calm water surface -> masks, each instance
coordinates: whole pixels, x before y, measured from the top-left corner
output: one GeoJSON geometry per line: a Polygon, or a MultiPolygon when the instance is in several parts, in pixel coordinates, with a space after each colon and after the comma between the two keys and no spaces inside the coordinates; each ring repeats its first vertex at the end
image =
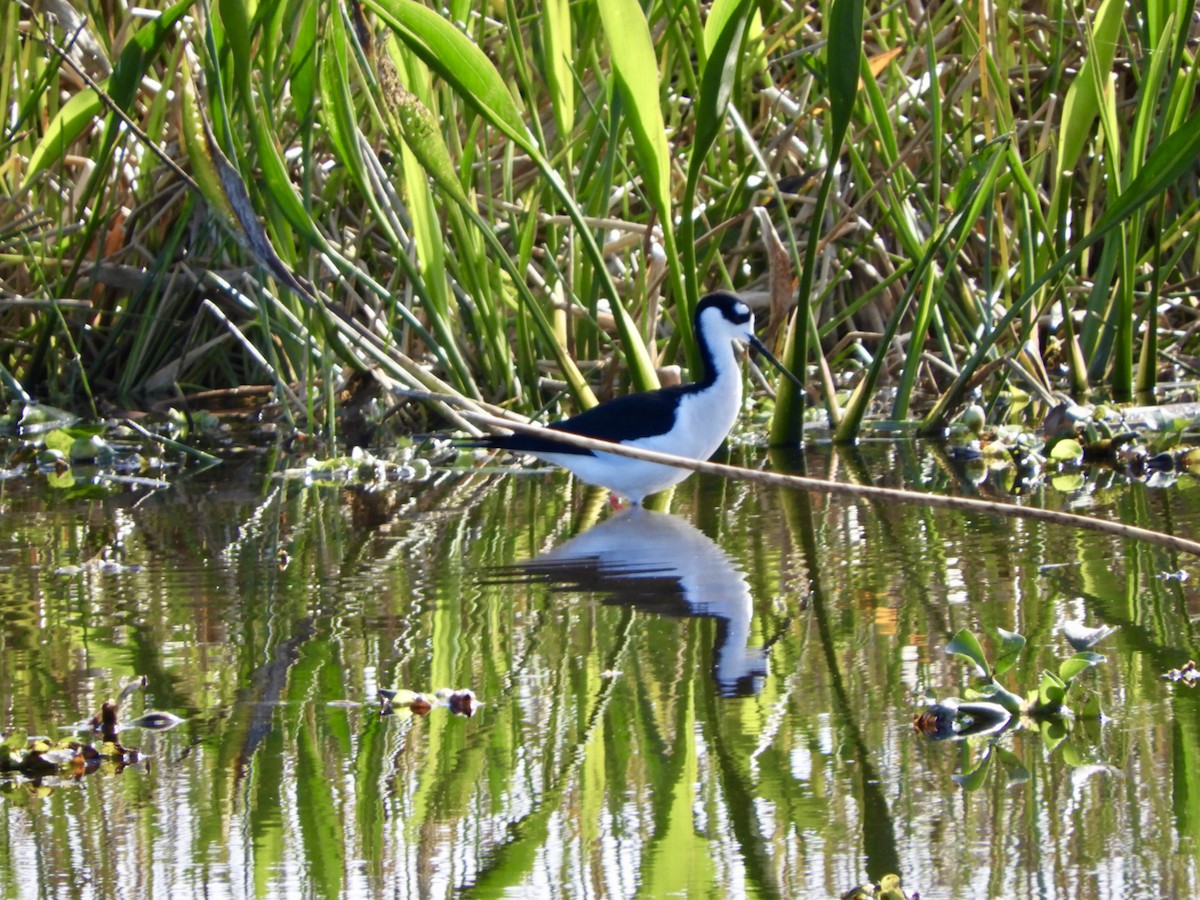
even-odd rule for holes
{"type": "MultiPolygon", "coordinates": [[[[563,476],[436,473],[429,481],[372,491],[305,484],[248,465],[226,464],[155,493],[128,489],[86,501],[22,480],[0,481],[0,727],[60,737],[138,674],[149,683],[122,711],[167,710],[187,719],[170,732],[126,731],[146,759],[119,772],[110,765],[77,781],[0,781],[0,892],[5,897],[556,897],[835,897],[856,884],[894,872],[923,897],[1101,898],[1190,896],[1200,883],[1200,693],[1161,680],[1197,653],[1193,618],[1200,610],[1197,560],[1093,534],[910,506],[885,506],[693,478],[676,490],[667,512],[619,513],[563,476]],[[1107,718],[1075,722],[1062,742],[1031,727],[996,738],[932,744],[910,725],[929,695],[962,695],[970,673],[943,648],[959,628],[1019,630],[1030,643],[1009,684],[1023,694],[1067,651],[1055,627],[1069,617],[1123,628],[1103,646],[1108,661],[1083,677],[1107,718]],[[470,688],[484,704],[474,716],[379,714],[376,689],[470,688]],[[89,564],[108,545],[125,567],[89,564]],[[969,791],[956,781],[988,759],[969,791]]],[[[1192,482],[1154,488],[1100,475],[1079,485],[1045,484],[1021,500],[1193,535],[1200,533],[1200,493],[1192,482]]],[[[951,470],[921,448],[880,444],[856,453],[810,452],[808,471],[841,479],[967,492],[951,470]]]]}

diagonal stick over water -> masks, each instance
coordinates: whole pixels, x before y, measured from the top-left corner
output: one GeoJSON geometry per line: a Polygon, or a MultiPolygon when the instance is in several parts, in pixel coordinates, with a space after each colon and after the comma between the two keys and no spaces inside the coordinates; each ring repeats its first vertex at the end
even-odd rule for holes
{"type": "MultiPolygon", "coordinates": [[[[476,424],[491,428],[500,428],[553,440],[583,449],[602,452],[763,484],[829,494],[838,494],[876,500],[884,500],[1015,518],[1038,520],[1057,525],[1099,532],[1122,538],[1138,540],[1200,557],[1200,542],[1132,525],[1093,518],[1071,513],[970,498],[924,493],[900,489],[842,483],[812,477],[761,471],[725,464],[693,459],[594,439],[510,419],[464,410],[460,416],[476,424]]],[[[458,398],[440,395],[424,396],[424,392],[396,391],[417,398],[454,404],[458,398]]]]}

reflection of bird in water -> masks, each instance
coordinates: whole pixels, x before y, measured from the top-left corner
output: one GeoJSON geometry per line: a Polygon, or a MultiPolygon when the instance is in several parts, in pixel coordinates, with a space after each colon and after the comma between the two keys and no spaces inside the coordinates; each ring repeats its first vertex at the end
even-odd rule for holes
{"type": "Polygon", "coordinates": [[[748,696],[758,692],[768,671],[765,650],[748,647],[753,609],[749,585],[724,550],[692,525],[675,516],[631,507],[546,553],[510,567],[558,590],[587,591],[604,595],[604,603],[634,605],[645,611],[668,616],[710,616],[717,620],[717,636],[712,672],[722,696],[748,696]]]}
{"type": "MultiPolygon", "coordinates": [[[[803,389],[803,384],[777,361],[754,335],[754,317],[748,306],[732,294],[719,292],[705,296],[696,308],[694,328],[704,366],[703,377],[695,383],[618,397],[568,419],[547,426],[553,430],[706,461],[723,443],[742,407],[742,377],[733,342],[747,342],[803,389]]],[[[568,469],[585,483],[606,487],[638,506],[646,496],[669,488],[692,474],[689,470],[608,453],[577,449],[545,437],[521,433],[489,436],[460,444],[496,448],[533,456],[568,469]]]]}

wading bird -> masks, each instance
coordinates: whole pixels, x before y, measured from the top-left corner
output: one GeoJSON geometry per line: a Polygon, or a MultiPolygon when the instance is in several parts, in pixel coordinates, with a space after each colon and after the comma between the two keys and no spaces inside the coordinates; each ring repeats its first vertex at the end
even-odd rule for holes
{"type": "MultiPolygon", "coordinates": [[[[706,461],[719,447],[731,429],[742,406],[742,376],[733,342],[747,342],[803,390],[803,384],[781,364],[754,335],[754,315],[746,304],[731,293],[717,292],[703,297],[695,311],[695,330],[703,366],[703,377],[697,382],[614,398],[580,414],[546,426],[552,430],[706,461]]],[[[588,484],[605,487],[637,507],[649,495],[665,490],[689,477],[690,470],[618,455],[576,448],[550,438],[523,434],[485,436],[469,444],[529,455],[567,469],[588,484]]]]}

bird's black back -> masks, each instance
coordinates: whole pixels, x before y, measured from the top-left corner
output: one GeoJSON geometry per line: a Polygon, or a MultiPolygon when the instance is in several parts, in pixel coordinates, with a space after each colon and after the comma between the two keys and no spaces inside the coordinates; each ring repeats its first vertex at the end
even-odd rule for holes
{"type": "MultiPolygon", "coordinates": [[[[547,428],[601,440],[623,442],[652,437],[669,431],[674,423],[678,405],[682,398],[699,389],[700,385],[693,383],[622,396],[608,401],[571,418],[550,424],[547,428]]],[[[554,440],[526,434],[486,436],[479,441],[481,445],[522,453],[553,452],[591,455],[591,451],[572,447],[554,440]]]]}

